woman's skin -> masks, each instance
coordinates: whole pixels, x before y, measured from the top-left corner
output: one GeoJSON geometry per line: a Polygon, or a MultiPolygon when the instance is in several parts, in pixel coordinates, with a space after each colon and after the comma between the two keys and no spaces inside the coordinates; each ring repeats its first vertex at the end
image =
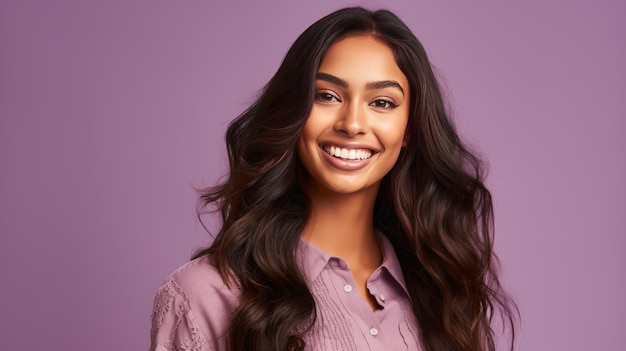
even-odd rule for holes
{"type": "Polygon", "coordinates": [[[397,160],[402,147],[406,145],[406,128],[408,121],[409,99],[409,85],[405,76],[396,64],[392,51],[386,44],[371,36],[352,36],[334,43],[327,52],[321,63],[315,85],[316,96],[312,109],[298,141],[297,152],[308,173],[304,186],[309,196],[313,210],[302,237],[327,254],[343,258],[351,270],[360,295],[369,305],[372,310],[379,308],[373,297],[367,291],[365,282],[382,261],[381,251],[374,234],[373,221],[374,205],[381,180],[390,170],[397,160]]]}

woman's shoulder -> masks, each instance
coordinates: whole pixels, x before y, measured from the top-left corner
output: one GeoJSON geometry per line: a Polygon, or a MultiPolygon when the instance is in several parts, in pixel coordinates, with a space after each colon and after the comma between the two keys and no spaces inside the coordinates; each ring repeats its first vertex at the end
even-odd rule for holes
{"type": "Polygon", "coordinates": [[[231,313],[238,298],[238,291],[236,287],[229,287],[225,282],[217,269],[212,263],[210,259],[205,255],[186,263],[171,274],[161,289],[169,290],[169,293],[174,295],[186,302],[194,313],[204,315],[210,310],[213,318],[222,313],[227,314],[231,313]]]}
{"type": "Polygon", "coordinates": [[[224,281],[218,270],[212,263],[208,256],[205,255],[186,263],[173,272],[169,277],[166,282],[173,282],[180,290],[186,294],[187,298],[194,299],[197,297],[206,297],[207,294],[212,294],[235,295],[236,289],[231,289],[224,281]]]}

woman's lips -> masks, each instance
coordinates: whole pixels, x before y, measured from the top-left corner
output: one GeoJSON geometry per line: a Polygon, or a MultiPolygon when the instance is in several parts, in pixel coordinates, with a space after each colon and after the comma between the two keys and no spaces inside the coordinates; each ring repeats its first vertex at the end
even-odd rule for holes
{"type": "Polygon", "coordinates": [[[334,167],[341,170],[352,171],[363,168],[369,164],[376,152],[370,149],[358,148],[347,148],[331,145],[319,145],[324,152],[325,159],[334,167]]]}

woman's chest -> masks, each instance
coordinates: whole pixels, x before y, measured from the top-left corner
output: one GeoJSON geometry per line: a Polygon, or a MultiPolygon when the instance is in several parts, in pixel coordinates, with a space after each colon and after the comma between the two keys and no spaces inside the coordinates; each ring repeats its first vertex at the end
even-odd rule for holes
{"type": "Polygon", "coordinates": [[[368,291],[380,307],[373,312],[368,304],[359,294],[351,275],[332,272],[322,272],[310,286],[316,303],[316,321],[304,338],[307,345],[306,350],[353,350],[357,351],[368,350],[405,350],[409,351],[420,350],[417,323],[412,313],[412,309],[407,297],[394,285],[382,278],[377,280],[368,282],[368,291]]]}

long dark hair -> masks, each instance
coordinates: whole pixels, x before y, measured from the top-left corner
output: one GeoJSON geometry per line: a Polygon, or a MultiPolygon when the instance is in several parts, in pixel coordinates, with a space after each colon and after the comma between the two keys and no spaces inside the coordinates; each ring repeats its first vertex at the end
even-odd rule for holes
{"type": "Polygon", "coordinates": [[[400,260],[420,332],[421,342],[426,350],[495,350],[492,320],[498,311],[513,332],[516,307],[502,290],[497,275],[492,235],[492,197],[483,184],[484,173],[481,163],[461,142],[445,109],[441,92],[424,49],[408,27],[391,12],[384,10],[372,12],[362,8],[347,8],[335,12],[314,23],[294,42],[277,72],[265,87],[256,102],[230,124],[226,134],[230,173],[222,184],[202,191],[201,198],[203,208],[212,207],[220,211],[222,225],[212,245],[193,257],[208,255],[227,283],[240,291],[239,306],[230,320],[227,345],[230,350],[304,350],[303,336],[315,320],[315,302],[297,265],[296,248],[311,210],[309,202],[299,180],[304,171],[295,151],[298,138],[312,107],[315,79],[321,60],[331,44],[352,35],[370,35],[383,41],[392,49],[397,64],[408,79],[411,93],[408,130],[409,142],[393,169],[383,179],[375,208],[375,226],[389,237],[400,260]]]}

